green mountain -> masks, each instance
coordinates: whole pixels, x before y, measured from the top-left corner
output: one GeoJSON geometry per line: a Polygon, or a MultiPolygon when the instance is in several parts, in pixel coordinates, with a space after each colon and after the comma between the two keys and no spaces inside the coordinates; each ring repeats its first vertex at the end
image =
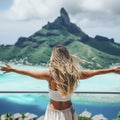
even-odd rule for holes
{"type": "Polygon", "coordinates": [[[73,54],[77,54],[81,59],[85,59],[89,62],[83,63],[81,63],[84,67],[89,68],[104,68],[116,63],[120,63],[120,44],[114,42],[114,39],[109,39],[105,37],[97,35],[94,39],[90,37],[85,33],[75,24],[71,22],[67,12],[66,12],[64,8],[61,8],[60,12],[60,16],[56,18],[54,22],[51,23],[49,22],[38,31],[36,32],[32,35],[27,38],[25,37],[20,37],[14,45],[9,45],[3,46],[5,45],[0,45],[0,61],[11,62],[17,62],[26,64],[30,63],[34,65],[36,64],[47,63],[49,62],[49,60],[51,53],[53,47],[58,44],[62,44],[66,46],[70,51],[73,54]]]}

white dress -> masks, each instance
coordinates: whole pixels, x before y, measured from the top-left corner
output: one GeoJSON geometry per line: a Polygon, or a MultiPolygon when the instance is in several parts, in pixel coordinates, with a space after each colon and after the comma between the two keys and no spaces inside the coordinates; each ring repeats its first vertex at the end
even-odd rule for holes
{"type": "MultiPolygon", "coordinates": [[[[62,110],[57,110],[52,108],[48,105],[46,110],[44,120],[78,120],[77,115],[73,106],[72,106],[69,108],[62,110]]],[[[71,99],[71,94],[70,96],[62,97],[58,91],[54,91],[50,89],[49,92],[50,98],[56,101],[67,101],[71,99]]]]}

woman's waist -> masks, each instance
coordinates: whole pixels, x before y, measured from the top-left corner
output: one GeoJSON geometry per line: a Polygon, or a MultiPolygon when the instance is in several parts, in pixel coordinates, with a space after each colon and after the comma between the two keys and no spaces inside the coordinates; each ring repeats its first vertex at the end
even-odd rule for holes
{"type": "Polygon", "coordinates": [[[61,101],[55,101],[51,99],[50,102],[49,107],[50,107],[57,110],[63,110],[71,107],[72,105],[71,101],[70,100],[68,101],[63,101],[65,102],[61,101]]]}

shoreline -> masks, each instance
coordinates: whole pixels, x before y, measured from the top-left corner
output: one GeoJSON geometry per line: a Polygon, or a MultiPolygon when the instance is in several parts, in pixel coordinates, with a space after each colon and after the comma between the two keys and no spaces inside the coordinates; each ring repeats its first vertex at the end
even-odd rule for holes
{"type": "Polygon", "coordinates": [[[36,64],[28,63],[24,64],[24,63],[18,61],[14,62],[9,62],[11,61],[7,62],[0,61],[0,65],[11,64],[9,65],[20,66],[25,66],[36,67],[40,67],[49,68],[49,64],[44,63],[36,64]]]}

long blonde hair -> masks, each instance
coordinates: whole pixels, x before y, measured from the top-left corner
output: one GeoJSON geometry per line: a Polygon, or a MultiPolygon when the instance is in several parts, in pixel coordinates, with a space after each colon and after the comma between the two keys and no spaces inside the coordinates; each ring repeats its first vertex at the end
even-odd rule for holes
{"type": "Polygon", "coordinates": [[[78,61],[79,61],[77,57],[73,55],[70,54],[66,48],[62,45],[57,45],[53,50],[50,61],[50,69],[52,77],[57,86],[57,90],[60,92],[62,96],[66,96],[72,93],[75,87],[77,87],[78,83],[78,79],[79,80],[81,75],[80,72],[81,69],[78,61]]]}

